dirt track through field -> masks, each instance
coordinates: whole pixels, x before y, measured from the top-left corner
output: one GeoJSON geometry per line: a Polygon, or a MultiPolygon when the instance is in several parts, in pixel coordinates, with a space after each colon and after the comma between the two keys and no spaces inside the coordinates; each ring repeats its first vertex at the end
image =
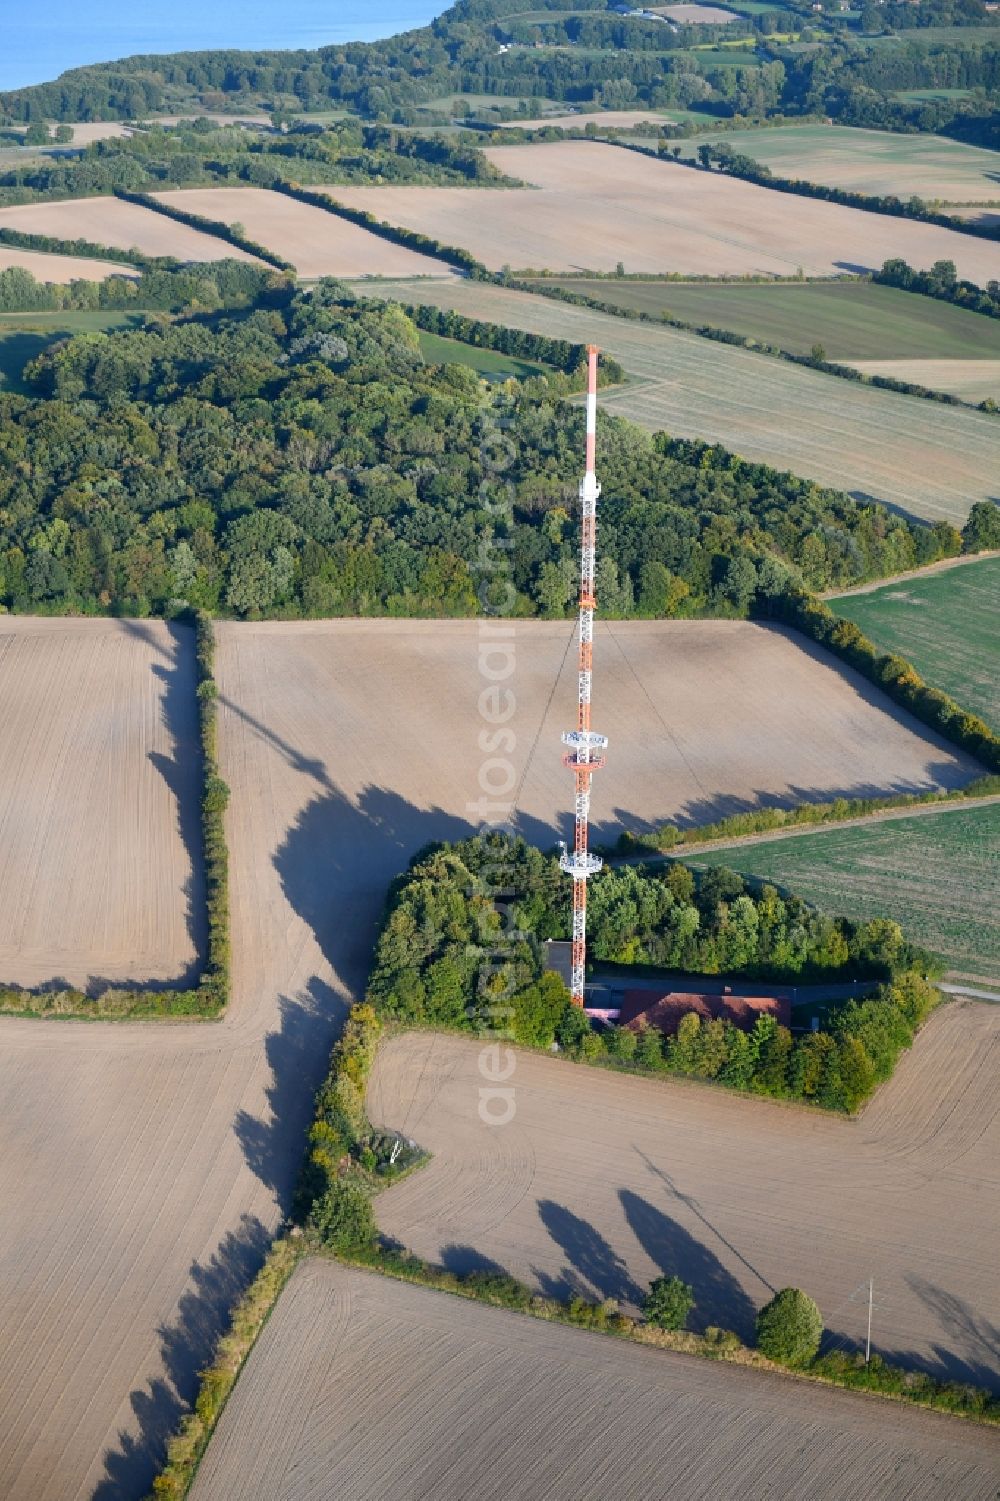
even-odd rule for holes
{"type": "Polygon", "coordinates": [[[861,500],[878,500],[925,519],[963,524],[973,501],[997,497],[1000,466],[1000,424],[995,417],[872,388],[676,330],[638,323],[542,297],[462,279],[446,285],[415,282],[381,283],[365,289],[370,294],[457,310],[464,315],[581,343],[596,342],[623,365],[631,380],[624,386],[600,394],[600,409],[632,420],[648,430],[718,442],[741,455],[848,492],[861,500]]]}
{"type": "Polygon", "coordinates": [[[1000,1053],[1000,1008],[964,1000],[937,1014],[859,1123],[731,1096],[708,1086],[625,1076],[519,1051],[509,1082],[517,1114],[507,1126],[489,1126],[480,1119],[479,1042],[412,1032],[387,1043],[379,1055],[368,1092],[370,1118],[414,1137],[433,1154],[428,1166],[379,1197],[379,1228],[425,1257],[461,1269],[495,1264],[551,1294],[614,1297],[633,1307],[653,1276],[678,1274],[694,1287],[697,1303],[691,1326],[721,1325],[750,1338],[755,1311],[781,1286],[801,1286],[817,1299],[832,1337],[854,1348],[865,1338],[867,1277],[874,1276],[878,1305],[872,1343],[883,1354],[965,1380],[1000,1386],[1000,1305],[995,1276],[995,1248],[1000,1230],[1000,1109],[995,1086],[1000,1053]]]}
{"type": "Polygon", "coordinates": [[[701,275],[830,275],[877,268],[896,255],[923,269],[939,259],[953,259],[960,275],[982,285],[1000,275],[1000,246],[950,229],[779,192],[723,175],[656,159],[612,145],[588,140],[488,147],[485,154],[503,173],[534,186],[502,191],[461,187],[347,187],[334,190],[341,201],[394,223],[465,247],[491,268],[613,271],[620,261],[630,273],[680,272],[701,275]]]}
{"type": "MultiPolygon", "coordinates": [[[[220,1024],[171,1026],[0,1021],[0,1221],[0,1492],[7,1501],[127,1501],[144,1495],[181,1398],[189,1400],[232,1298],[258,1264],[297,1175],[314,1093],[346,1002],[361,993],[387,883],[428,840],[467,833],[480,793],[478,623],[381,620],[219,627],[222,767],[234,791],[228,817],[232,875],[234,1001],[220,1024]],[[404,755],[391,730],[405,719],[412,737],[404,755]]],[[[598,633],[595,721],[612,734],[612,758],[595,795],[595,818],[605,837],[628,823],[725,811],[760,790],[775,795],[961,779],[972,769],[876,702],[873,690],[759,625],[643,622],[598,633]]],[[[547,847],[568,818],[572,792],[559,761],[559,733],[574,717],[571,623],[515,623],[516,765],[525,833],[547,847]]],[[[81,623],[52,620],[45,629],[72,639],[81,623]]],[[[48,724],[59,712],[62,679],[53,682],[48,724]]],[[[468,1243],[479,1225],[454,1235],[468,1243]]]]}
{"type": "Polygon", "coordinates": [[[607,1501],[611,1496],[636,1501],[670,1501],[711,1501],[738,1495],[744,1501],[838,1501],[861,1494],[883,1501],[939,1501],[944,1494],[993,1501],[1000,1442],[994,1433],[775,1376],[631,1346],[588,1332],[554,1326],[315,1259],[297,1268],[230,1399],[191,1492],[192,1501],[231,1501],[251,1483],[269,1501],[469,1501],[607,1501]]]}

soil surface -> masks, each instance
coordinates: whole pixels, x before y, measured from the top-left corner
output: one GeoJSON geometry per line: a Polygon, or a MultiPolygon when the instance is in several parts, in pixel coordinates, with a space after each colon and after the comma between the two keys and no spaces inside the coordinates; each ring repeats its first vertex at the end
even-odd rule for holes
{"type": "MultiPolygon", "coordinates": [[[[401,1130],[433,1154],[428,1165],[378,1198],[379,1228],[428,1259],[464,1270],[493,1264],[555,1296],[614,1297],[633,1309],[654,1276],[679,1275],[693,1286],[697,1301],[690,1327],[722,1326],[751,1340],[756,1310],[782,1286],[800,1286],[818,1301],[831,1343],[864,1347],[869,1276],[874,1277],[873,1347],[885,1356],[957,1379],[1000,1387],[1000,1306],[995,1279],[1000,1121],[995,1082],[1000,1050],[1000,1007],[956,1000],[937,1012],[859,1121],[726,1093],[712,1086],[619,1074],[519,1050],[500,1051],[514,1116],[504,1125],[484,1124],[479,1109],[490,1083],[478,1069],[483,1043],[454,1036],[410,1032],[386,1043],[378,1056],[367,1096],[372,1122],[401,1130]]],[[[507,1115],[507,1101],[486,1101],[487,1114],[507,1115]]]]}
{"type": "Polygon", "coordinates": [[[667,1475],[671,1501],[712,1501],[737,1494],[745,1501],[838,1501],[861,1494],[879,1501],[937,1501],[944,1495],[993,1501],[1000,1442],[993,1432],[774,1375],[629,1345],[592,1333],[548,1324],[323,1261],[306,1261],[295,1272],[242,1374],[193,1485],[191,1501],[228,1501],[245,1494],[250,1476],[257,1495],[277,1501],[468,1501],[539,1501],[662,1500],[667,1475]]]}

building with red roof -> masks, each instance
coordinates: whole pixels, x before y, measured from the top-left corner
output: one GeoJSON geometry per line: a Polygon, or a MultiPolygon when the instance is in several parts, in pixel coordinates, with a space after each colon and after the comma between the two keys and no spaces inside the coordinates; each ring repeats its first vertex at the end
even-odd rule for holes
{"type": "Polygon", "coordinates": [[[623,994],[618,1022],[636,1031],[646,1026],[655,1028],[667,1035],[674,1035],[683,1016],[692,1011],[697,1012],[705,1022],[717,1019],[731,1022],[742,1030],[751,1031],[758,1017],[763,1014],[773,1015],[781,1026],[789,1027],[791,1023],[791,1003],[789,999],[775,996],[755,996],[735,995],[730,992],[715,994],[673,991],[658,994],[655,989],[628,989],[623,994]]]}

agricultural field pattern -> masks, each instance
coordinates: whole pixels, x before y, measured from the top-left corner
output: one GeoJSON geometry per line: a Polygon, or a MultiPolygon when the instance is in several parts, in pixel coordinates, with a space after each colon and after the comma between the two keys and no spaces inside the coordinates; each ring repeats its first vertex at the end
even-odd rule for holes
{"type": "Polygon", "coordinates": [[[631,1501],[660,1501],[667,1473],[672,1501],[710,1501],[736,1482],[745,1501],[792,1501],[802,1495],[800,1424],[810,1428],[809,1495],[823,1501],[887,1482],[904,1501],[936,1501],[944,1484],[966,1501],[991,1501],[995,1491],[993,1436],[899,1408],[882,1411],[846,1394],[814,1387],[790,1391],[782,1378],[619,1344],[586,1331],[562,1328],[314,1259],[301,1265],[286,1288],[230,1401],[191,1491],[192,1501],[231,1501],[251,1474],[262,1496],[303,1501],[350,1494],[354,1501],[382,1501],[391,1495],[422,1501],[545,1497],[549,1501],[606,1501],[611,1488],[631,1501]]]}
{"type": "MultiPolygon", "coordinates": [[[[471,621],[361,621],[221,625],[218,629],[222,769],[233,790],[228,820],[232,875],[233,1001],[218,1024],[169,1026],[4,1020],[0,1070],[7,1148],[0,1157],[0,1211],[14,1231],[0,1248],[0,1493],[12,1501],[81,1501],[144,1494],[181,1403],[188,1402],[233,1298],[256,1268],[289,1200],[316,1088],[345,1007],[362,992],[387,884],[428,840],[463,836],[477,817],[478,623],[471,621]],[[412,728],[411,752],[402,758],[385,725],[402,713],[412,728]]],[[[896,785],[962,784],[975,769],[892,710],[865,684],[775,631],[726,621],[621,625],[598,633],[601,710],[615,726],[616,776],[600,785],[593,809],[601,836],[670,817],[714,815],[754,799],[896,785]]],[[[567,798],[557,739],[575,695],[571,622],[517,622],[515,679],[519,827],[543,848],[565,827],[567,798]]],[[[50,673],[44,702],[26,675],[40,736],[111,718],[116,681],[139,701],[158,691],[176,661],[164,629],[68,620],[44,622],[47,639],[118,636],[124,661],[117,678],[105,672],[68,722],[62,677],[50,673]]],[[[971,1084],[997,1012],[955,1011],[914,1052],[962,1089],[968,1109],[940,1128],[951,1152],[972,1151],[989,1111],[971,1084]]],[[[50,764],[35,757],[9,780],[12,805],[44,795],[50,764]]],[[[893,1097],[915,1132],[938,1094],[910,1090],[900,1074],[893,1097]]],[[[908,1293],[908,1340],[929,1352],[936,1322],[908,1293]]],[[[63,889],[90,869],[91,851],[78,841],[60,867],[63,889]]],[[[448,1240],[475,1245],[484,1222],[453,1219],[448,1240]]],[[[14,643],[38,635],[35,621],[12,618],[5,625],[14,643]]],[[[132,738],[133,775],[145,776],[146,743],[132,738]]],[[[194,812],[182,785],[169,824],[194,812]]],[[[958,1359],[982,1362],[970,1334],[958,1359]]],[[[966,1266],[959,1296],[971,1299],[973,1274],[966,1266]]],[[[522,1181],[519,1162],[499,1189],[522,1181]]],[[[590,1218],[585,1193],[571,1212],[590,1218]]],[[[656,1100],[697,1098],[683,1089],[656,1100]]],[[[410,1110],[403,1095],[391,1113],[410,1110]]]]}
{"type": "MultiPolygon", "coordinates": [[[[1000,907],[1000,744],[919,695],[912,715],[882,662],[859,673],[813,640],[799,581],[1000,734],[1000,154],[963,141],[998,141],[1000,15],[851,8],[546,0],[540,10],[464,0],[424,30],[310,50],[144,52],[0,90],[0,1360],[0,1501],[647,1501],[1000,1501],[1000,907]],[[673,1038],[588,1023],[521,933],[515,968],[536,976],[511,1004],[545,1013],[548,1030],[505,1032],[511,1116],[500,1128],[483,1108],[484,1039],[427,1018],[485,1018],[505,979],[493,948],[477,993],[467,967],[483,910],[435,851],[442,891],[398,881],[419,852],[496,827],[524,838],[539,937],[559,923],[554,853],[581,833],[561,738],[588,721],[587,524],[579,557],[584,344],[619,368],[598,396],[596,473],[620,508],[597,522],[593,725],[609,742],[589,808],[588,847],[622,868],[593,893],[589,953],[684,962],[733,1011],[790,1005],[795,1041],[768,1016],[749,1038],[719,1024],[673,1038]],[[828,1363],[783,1370],[756,1317],[780,1288],[816,1299],[828,1363]],[[752,182],[698,162],[710,142],[817,185],[923,202],[862,208],[752,182]],[[693,1307],[659,1329],[648,1287],[659,1277],[690,1283],[693,1307]],[[456,312],[492,328],[427,317],[419,329],[386,303],[456,312]],[[782,830],[706,840],[704,825],[753,826],[786,817],[782,830]],[[295,1270],[270,1307],[255,1301],[276,1264],[295,1270]],[[767,882],[821,909],[745,899],[767,882]],[[509,576],[511,619],[486,618],[509,576]],[[563,127],[573,139],[518,138],[536,126],[563,127]],[[862,1379],[902,1400],[840,1389],[862,1379]]],[[[600,959],[588,1001],[666,978],[600,959]]]]}
{"type": "Polygon", "coordinates": [[[776,176],[797,178],[868,195],[894,195],[906,200],[913,195],[945,205],[993,201],[1000,205],[1000,184],[994,152],[937,136],[808,124],[721,134],[702,137],[716,144],[726,144],[769,167],[776,176]]]}
{"type": "Polygon", "coordinates": [[[860,920],[879,915],[889,916],[945,962],[951,978],[1000,986],[1000,914],[996,899],[1000,884],[1000,803],[975,809],[951,807],[921,816],[878,821],[849,828],[830,827],[826,830],[691,855],[697,865],[721,864],[791,889],[825,909],[838,911],[860,920]]]}
{"type": "Polygon", "coordinates": [[[823,275],[878,269],[886,259],[897,255],[922,268],[942,258],[954,261],[959,274],[982,284],[1000,275],[1000,246],[932,224],[884,216],[807,197],[785,195],[733,177],[656,159],[601,142],[567,141],[486,148],[487,158],[506,175],[530,184],[526,188],[491,189],[456,187],[350,187],[333,189],[337,198],[350,206],[470,250],[491,269],[574,271],[613,271],[620,260],[629,273],[679,272],[702,275],[823,275]]]}
{"type": "Polygon", "coordinates": [[[725,329],[807,356],[818,343],[829,360],[837,361],[938,359],[944,362],[1000,361],[1000,323],[948,303],[917,296],[896,288],[858,280],[762,284],[738,282],[709,283],[605,278],[546,278],[539,286],[557,285],[579,294],[659,318],[663,312],[690,323],[725,329]]]}
{"type": "Polygon", "coordinates": [[[911,578],[836,599],[830,603],[837,613],[854,621],[882,650],[900,653],[913,663],[926,680],[950,693],[960,704],[978,714],[1000,734],[1000,677],[997,642],[1000,637],[1000,556],[970,562],[923,578],[911,578]]]}
{"type": "Polygon", "coordinates": [[[691,1327],[722,1326],[751,1338],[755,1311],[783,1285],[807,1288],[821,1306],[830,1342],[856,1348],[865,1335],[868,1302],[851,1296],[872,1275],[892,1311],[872,1336],[880,1353],[963,1380],[997,1382],[1000,1360],[993,1335],[1000,1307],[994,1284],[992,1243],[1000,1223],[995,1190],[1000,1118],[992,1063],[1000,1046],[1000,1008],[961,1000],[941,1009],[858,1122],[736,1096],[707,1085],[622,1076],[534,1053],[518,1052],[510,1081],[516,1114],[501,1131],[484,1124],[477,1115],[479,1042],[454,1036],[411,1031],[382,1044],[366,1097],[371,1120],[415,1138],[433,1155],[421,1170],[379,1195],[379,1228],[421,1256],[459,1271],[499,1266],[551,1297],[612,1297],[634,1310],[650,1279],[677,1274],[697,1290],[691,1327]],[[965,1228],[960,1245],[953,1236],[956,1222],[965,1228]]]}
{"type": "Polygon", "coordinates": [[[871,388],[678,330],[650,326],[501,287],[452,278],[449,283],[375,281],[357,286],[367,295],[390,297],[403,303],[424,303],[537,333],[584,342],[593,340],[623,365],[629,378],[623,386],[601,393],[601,410],[628,418],[648,430],[717,442],[744,456],[848,492],[863,501],[879,500],[923,519],[963,524],[973,501],[994,496],[1000,459],[1000,425],[989,415],[871,388]]]}

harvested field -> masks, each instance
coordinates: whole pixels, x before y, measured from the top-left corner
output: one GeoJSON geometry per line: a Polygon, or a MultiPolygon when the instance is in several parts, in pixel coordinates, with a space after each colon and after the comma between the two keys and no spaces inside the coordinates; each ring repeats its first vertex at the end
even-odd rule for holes
{"type": "MultiPolygon", "coordinates": [[[[89,197],[83,199],[34,203],[0,210],[0,226],[34,234],[42,234],[65,239],[84,238],[96,243],[127,250],[135,248],[151,256],[170,255],[186,261],[209,261],[227,258],[256,262],[256,258],[217,239],[147,208],[112,197],[89,197]]],[[[72,265],[83,265],[74,259],[67,262],[72,265]]],[[[120,274],[123,268],[117,266],[113,269],[120,274]]]]}
{"type": "MultiPolygon", "coordinates": [[[[294,263],[301,277],[344,276],[424,276],[447,277],[452,274],[445,263],[399,246],[332,214],[277,193],[257,188],[207,188],[168,191],[155,195],[189,212],[230,223],[240,222],[251,239],[294,263]]],[[[340,196],[339,187],[330,193],[340,196]]]]}
{"type": "Polygon", "coordinates": [[[62,978],[83,988],[105,980],[175,980],[195,969],[204,920],[198,846],[198,784],[193,642],[190,630],[148,622],[42,620],[9,616],[0,618],[0,670],[4,707],[0,726],[0,922],[0,981],[32,986],[62,978]]]}
{"type": "Polygon", "coordinates": [[[548,126],[566,129],[583,129],[592,124],[599,129],[630,129],[642,125],[653,125],[660,126],[672,123],[675,117],[672,113],[663,113],[652,109],[638,110],[609,110],[546,115],[530,119],[520,119],[503,122],[496,128],[505,129],[535,129],[548,126]]]}
{"type": "MultiPolygon", "coordinates": [[[[906,134],[852,127],[812,124],[706,135],[698,139],[727,144],[771,168],[774,175],[799,178],[870,195],[895,195],[905,199],[915,194],[927,200],[966,202],[1000,201],[996,152],[928,134],[906,134]]],[[[694,142],[684,153],[694,156],[694,142]]]]}
{"type": "MultiPolygon", "coordinates": [[[[0,1491],[7,1501],[127,1501],[144,1495],[181,1398],[189,1401],[227,1307],[259,1263],[268,1238],[287,1207],[317,1086],[345,1004],[362,993],[387,883],[428,840],[467,833],[480,795],[478,622],[362,621],[221,625],[218,656],[223,771],[234,790],[228,816],[232,876],[234,1002],[219,1024],[196,1026],[51,1024],[9,1019],[0,1026],[0,1080],[6,1148],[0,1156],[0,1214],[15,1229],[0,1245],[0,1491]],[[385,727],[400,714],[413,724],[413,750],[401,758],[385,727]]],[[[882,708],[870,689],[764,627],[721,622],[666,623],[598,629],[598,724],[611,730],[613,761],[598,784],[593,807],[601,835],[614,838],[621,826],[726,809],[759,791],[783,797],[804,786],[824,797],[834,788],[961,781],[971,768],[882,708]],[[710,699],[729,703],[724,732],[710,699]]],[[[515,623],[518,805],[523,832],[547,847],[568,819],[572,794],[559,761],[559,735],[576,700],[571,623],[515,623]]],[[[80,632],[79,621],[44,622],[55,638],[80,632]]],[[[473,1244],[474,1224],[448,1238],[473,1244]]]]}
{"type": "Polygon", "coordinates": [[[927,520],[946,519],[961,527],[974,500],[996,497],[1000,452],[1000,428],[995,417],[872,388],[676,330],[653,327],[499,287],[455,279],[451,284],[385,283],[371,290],[404,302],[428,303],[508,326],[585,343],[594,341],[623,364],[632,381],[600,396],[601,410],[626,417],[649,430],[718,442],[752,460],[761,461],[868,500],[876,499],[927,520]]]}
{"type": "Polygon", "coordinates": [[[738,15],[733,11],[708,4],[688,3],[674,4],[649,7],[658,14],[666,16],[679,24],[687,25],[696,24],[720,25],[739,19],[738,15]]]}
{"type": "Polygon", "coordinates": [[[989,557],[923,577],[912,578],[857,595],[835,598],[830,602],[837,613],[855,621],[880,648],[908,657],[929,682],[951,694],[963,706],[980,715],[1000,734],[1000,557],[989,557]]]}
{"type": "MultiPolygon", "coordinates": [[[[0,244],[0,271],[16,266],[30,272],[37,281],[64,285],[78,279],[101,281],[112,275],[136,277],[139,273],[129,266],[119,263],[32,251],[0,244]]],[[[10,211],[0,210],[0,215],[10,211]]]]}
{"type": "Polygon", "coordinates": [[[89,145],[100,140],[128,137],[134,133],[131,127],[121,122],[107,121],[103,122],[79,123],[71,125],[73,146],[89,145]]]}
{"type": "Polygon", "coordinates": [[[914,939],[938,955],[948,967],[949,980],[1000,984],[1000,915],[995,896],[1000,887],[1000,806],[992,804],[980,808],[945,808],[934,814],[825,830],[783,840],[762,840],[748,847],[714,849],[691,857],[699,865],[727,865],[794,890],[819,906],[861,920],[881,914],[897,920],[914,939]]]}
{"type": "Polygon", "coordinates": [[[486,148],[487,157],[505,174],[535,185],[535,189],[488,189],[436,187],[349,187],[335,190],[342,201],[387,220],[466,248],[491,268],[612,271],[620,261],[630,273],[682,272],[701,275],[794,274],[799,269],[816,276],[878,268],[887,257],[901,256],[920,268],[943,258],[954,260],[959,274],[981,284],[1000,275],[1000,247],[949,229],[783,194],[747,182],[642,155],[599,142],[567,141],[486,148]]]}
{"type": "Polygon", "coordinates": [[[976,404],[988,398],[1000,403],[1000,359],[878,359],[852,362],[858,369],[872,375],[878,375],[911,382],[955,395],[968,402],[976,404]]]}
{"type": "Polygon", "coordinates": [[[405,1496],[407,1501],[502,1501],[605,1501],[610,1496],[660,1501],[668,1474],[670,1501],[701,1501],[728,1495],[737,1473],[742,1501],[800,1501],[807,1470],[809,1497],[825,1501],[863,1493],[880,1501],[938,1501],[946,1489],[968,1501],[995,1496],[996,1434],[816,1387],[792,1386],[781,1377],[621,1344],[600,1335],[551,1325],[316,1259],[297,1268],[237,1385],[191,1491],[192,1501],[228,1501],[244,1492],[251,1476],[259,1494],[288,1501],[375,1501],[405,1496]],[[806,1427],[811,1441],[808,1465],[801,1450],[806,1427]]]}
{"type": "Polygon", "coordinates": [[[935,360],[957,370],[958,364],[1000,361],[1000,322],[948,303],[873,283],[860,281],[765,284],[623,280],[574,278],[546,278],[539,286],[562,285],[570,291],[658,318],[663,312],[695,324],[727,329],[799,354],[809,354],[816,343],[821,344],[828,359],[845,362],[935,360]]]}
{"type": "Polygon", "coordinates": [[[420,1172],[385,1191],[377,1203],[379,1227],[425,1257],[459,1269],[496,1264],[547,1293],[614,1297],[632,1307],[653,1276],[676,1273],[693,1286],[697,1301],[691,1327],[723,1326],[751,1336],[755,1310],[783,1285],[801,1286],[818,1301],[831,1339],[856,1347],[864,1338],[867,1310],[857,1290],[872,1274],[880,1307],[873,1324],[873,1349],[940,1373],[1000,1386],[995,1246],[1000,1227],[997,1163],[1000,1117],[994,1082],[1000,1046],[1000,1007],[967,1001],[950,1003],[936,1014],[859,1122],[736,1096],[703,1084],[618,1075],[538,1054],[514,1051],[514,1118],[503,1127],[484,1125],[478,1114],[480,1042],[460,1037],[414,1033],[389,1040],[379,1054],[367,1093],[370,1117],[416,1137],[433,1155],[420,1172]]]}

